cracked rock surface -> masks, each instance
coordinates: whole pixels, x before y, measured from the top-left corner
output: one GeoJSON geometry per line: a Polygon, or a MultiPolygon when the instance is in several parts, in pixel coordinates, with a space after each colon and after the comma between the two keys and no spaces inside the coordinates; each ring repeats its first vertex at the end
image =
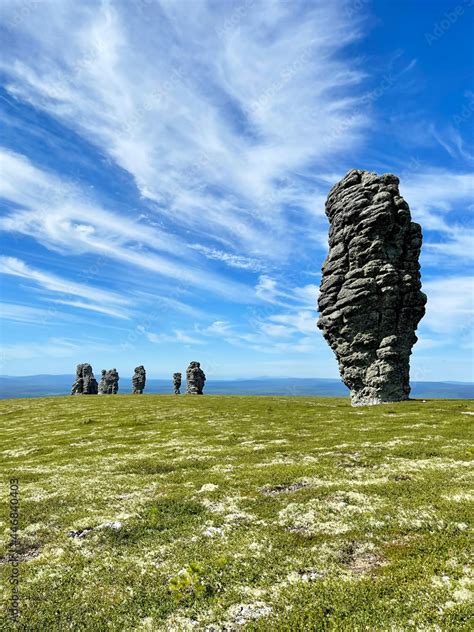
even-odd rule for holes
{"type": "Polygon", "coordinates": [[[102,370],[101,380],[100,380],[98,388],[98,394],[116,394],[118,391],[119,374],[115,368],[108,370],[102,370]]]}
{"type": "Polygon", "coordinates": [[[200,363],[195,361],[191,361],[186,371],[187,389],[187,394],[202,394],[204,386],[206,379],[204,372],[200,367],[200,363]]]}
{"type": "Polygon", "coordinates": [[[411,221],[410,208],[399,192],[399,179],[390,173],[381,175],[361,170],[352,170],[331,189],[326,202],[326,214],[330,222],[329,239],[329,253],[322,268],[322,275],[318,305],[320,314],[318,325],[337,358],[342,379],[351,391],[352,405],[366,405],[409,399],[409,359],[413,345],[417,340],[415,333],[418,324],[425,312],[426,296],[421,290],[419,257],[422,241],[421,225],[411,221]]]}
{"type": "Polygon", "coordinates": [[[180,390],[182,381],[182,374],[179,372],[177,372],[173,374],[173,382],[174,394],[180,394],[180,390]]]}
{"type": "Polygon", "coordinates": [[[142,364],[134,369],[134,374],[132,378],[132,384],[133,394],[142,394],[145,387],[146,379],[146,370],[142,364]]]}
{"type": "Polygon", "coordinates": [[[98,394],[98,385],[93,373],[92,365],[85,363],[83,364],[78,364],[76,368],[76,380],[72,386],[71,393],[72,395],[89,394],[98,394]]]}

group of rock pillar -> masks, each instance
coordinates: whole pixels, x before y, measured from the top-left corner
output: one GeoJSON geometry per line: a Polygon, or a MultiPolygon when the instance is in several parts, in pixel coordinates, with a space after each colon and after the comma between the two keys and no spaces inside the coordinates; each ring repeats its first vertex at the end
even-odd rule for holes
{"type": "MultiPolygon", "coordinates": [[[[92,366],[87,363],[77,365],[76,372],[76,378],[71,390],[72,395],[116,394],[118,391],[119,374],[115,368],[108,370],[102,370],[101,374],[101,378],[98,384],[94,376],[92,366]]],[[[191,361],[186,371],[187,394],[203,394],[206,377],[198,362],[191,361]]],[[[132,380],[132,394],[142,394],[145,388],[146,378],[146,371],[143,364],[135,368],[132,380]]],[[[175,394],[181,394],[182,374],[178,372],[173,374],[173,386],[175,394]]]]}
{"type": "MultiPolygon", "coordinates": [[[[186,379],[187,385],[186,394],[203,394],[204,385],[206,380],[205,372],[200,368],[200,362],[192,361],[187,368],[186,373],[186,379]]],[[[182,375],[179,371],[173,374],[173,383],[174,393],[178,395],[181,393],[182,375]]]]}

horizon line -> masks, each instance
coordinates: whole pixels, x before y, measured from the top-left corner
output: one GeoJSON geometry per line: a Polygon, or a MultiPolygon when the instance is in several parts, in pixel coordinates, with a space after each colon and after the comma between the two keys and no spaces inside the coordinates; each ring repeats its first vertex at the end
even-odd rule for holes
{"type": "MultiPolygon", "coordinates": [[[[342,380],[337,377],[321,377],[315,376],[311,377],[289,376],[271,376],[261,375],[263,376],[245,377],[235,377],[227,378],[221,377],[211,378],[207,377],[205,382],[228,381],[246,381],[269,380],[317,380],[334,381],[339,382],[345,386],[342,380]]],[[[39,373],[41,374],[14,375],[0,374],[0,378],[10,379],[19,378],[31,378],[43,376],[54,377],[70,377],[74,378],[74,374],[64,373],[59,374],[39,373]]],[[[430,380],[410,380],[410,383],[438,383],[466,385],[474,385],[474,381],[430,380]]],[[[172,379],[167,377],[156,377],[147,375],[147,379],[154,380],[167,380],[172,379]]],[[[132,375],[126,375],[119,378],[123,380],[132,379],[132,375]]]]}

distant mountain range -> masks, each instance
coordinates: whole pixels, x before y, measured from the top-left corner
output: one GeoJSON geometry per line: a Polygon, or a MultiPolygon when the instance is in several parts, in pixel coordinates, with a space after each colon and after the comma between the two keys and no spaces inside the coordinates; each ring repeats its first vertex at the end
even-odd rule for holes
{"type": "MultiPolygon", "coordinates": [[[[216,380],[210,379],[206,382],[205,393],[212,395],[259,395],[292,396],[348,396],[348,390],[339,379],[305,378],[282,378],[262,377],[248,380],[216,380]]],[[[32,376],[0,376],[0,398],[39,397],[69,395],[74,375],[34,375],[32,376]]],[[[474,399],[474,383],[444,382],[412,382],[412,398],[421,398],[474,399]]],[[[146,393],[172,393],[172,380],[156,379],[146,379],[146,393]]],[[[131,389],[131,377],[122,377],[119,384],[121,393],[129,393],[131,389]]],[[[183,383],[183,393],[186,388],[183,383]]]]}

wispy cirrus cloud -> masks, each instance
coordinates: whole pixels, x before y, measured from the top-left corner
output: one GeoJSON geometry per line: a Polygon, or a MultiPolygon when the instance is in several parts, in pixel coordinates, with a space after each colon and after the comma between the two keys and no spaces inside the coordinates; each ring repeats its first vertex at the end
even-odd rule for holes
{"type": "Polygon", "coordinates": [[[435,264],[444,260],[445,264],[463,267],[474,257],[474,230],[472,222],[474,191],[474,173],[458,173],[445,169],[417,170],[401,180],[400,187],[401,193],[409,203],[414,219],[421,223],[424,233],[424,259],[435,264]]]}
{"type": "Polygon", "coordinates": [[[50,273],[33,268],[20,259],[14,257],[0,256],[0,273],[24,279],[53,294],[60,294],[66,297],[81,297],[88,302],[69,299],[53,299],[54,302],[66,305],[72,305],[83,309],[102,312],[120,318],[129,318],[126,308],[129,302],[120,295],[110,291],[95,287],[90,284],[84,284],[69,280],[50,273]]]}
{"type": "MultiPolygon", "coordinates": [[[[353,59],[340,56],[344,48],[362,35],[361,21],[341,10],[343,2],[287,3],[255,1],[234,29],[219,28],[228,16],[226,3],[197,2],[187,3],[163,1],[145,4],[139,13],[131,3],[79,4],[66,0],[58,12],[56,2],[46,2],[17,25],[12,18],[12,42],[0,67],[8,76],[7,89],[12,95],[48,112],[94,143],[132,176],[143,197],[155,203],[155,212],[173,218],[179,214],[181,224],[197,234],[229,244],[241,255],[263,254],[272,260],[276,239],[280,244],[277,257],[287,256],[283,248],[293,231],[284,206],[288,190],[300,187],[298,174],[359,142],[370,120],[359,106],[357,92],[366,75],[353,59]],[[162,55],[154,55],[157,40],[164,51],[162,55]],[[68,32],[68,47],[63,46],[63,33],[68,32]]],[[[9,6],[4,19],[8,22],[13,9],[9,6]]]]}
{"type": "Polygon", "coordinates": [[[246,296],[251,300],[250,289],[237,282],[226,280],[211,272],[188,265],[189,251],[182,240],[148,225],[142,225],[126,217],[104,209],[86,194],[80,185],[60,178],[35,166],[25,157],[5,149],[0,149],[0,159],[4,176],[0,185],[0,196],[16,205],[15,209],[0,219],[0,230],[4,232],[19,233],[33,237],[45,246],[61,253],[89,253],[147,270],[162,277],[167,277],[189,285],[204,286],[209,290],[231,299],[246,296]]]}
{"type": "Polygon", "coordinates": [[[12,303],[2,302],[0,305],[0,310],[3,321],[10,321],[19,323],[38,324],[47,323],[50,317],[50,313],[48,309],[12,303]]]}
{"type": "Polygon", "coordinates": [[[160,333],[148,331],[145,327],[139,326],[137,329],[151,342],[154,344],[171,343],[176,343],[195,346],[196,345],[202,345],[206,344],[206,341],[199,337],[178,329],[173,330],[172,334],[164,333],[160,333]]]}
{"type": "Polygon", "coordinates": [[[421,222],[426,229],[433,230],[445,230],[449,228],[446,219],[450,212],[459,209],[459,205],[469,205],[472,201],[472,197],[474,190],[474,173],[459,173],[446,169],[418,170],[408,174],[400,181],[400,191],[409,203],[416,220],[421,222]]]}
{"type": "Polygon", "coordinates": [[[3,177],[0,186],[0,197],[16,205],[16,210],[1,218],[0,228],[7,232],[19,232],[35,237],[45,245],[61,252],[83,252],[105,249],[105,245],[120,247],[132,243],[145,245],[168,253],[172,252],[177,254],[185,252],[185,245],[176,237],[145,224],[141,224],[129,218],[105,209],[98,205],[80,181],[71,180],[37,167],[25,156],[0,146],[0,163],[3,177]]]}
{"type": "Polygon", "coordinates": [[[257,259],[238,255],[198,244],[192,244],[188,247],[203,254],[208,259],[222,262],[229,266],[229,267],[256,272],[261,272],[269,267],[262,261],[257,259]]]}
{"type": "Polygon", "coordinates": [[[74,357],[81,349],[80,345],[71,342],[66,340],[54,339],[48,339],[45,343],[41,344],[35,343],[20,343],[9,345],[5,345],[2,349],[0,360],[0,367],[4,363],[14,360],[20,360],[27,361],[38,357],[66,358],[74,357]]]}
{"type": "Polygon", "coordinates": [[[419,325],[424,329],[428,329],[434,333],[448,335],[456,337],[463,332],[469,334],[472,340],[474,319],[474,276],[455,276],[429,280],[424,282],[423,288],[429,297],[426,316],[419,325]]]}
{"type": "Polygon", "coordinates": [[[319,290],[318,286],[314,284],[309,284],[299,287],[292,287],[288,280],[284,283],[278,282],[278,280],[269,275],[261,275],[255,288],[255,292],[258,297],[264,301],[274,305],[291,309],[299,309],[310,306],[315,307],[319,290]]]}
{"type": "Polygon", "coordinates": [[[317,290],[313,284],[294,288],[285,287],[275,279],[262,274],[256,287],[256,291],[266,303],[270,305],[269,309],[257,309],[249,314],[246,320],[235,323],[228,320],[216,320],[206,327],[195,327],[196,331],[199,336],[216,340],[221,340],[238,347],[245,347],[259,352],[272,353],[291,351],[298,353],[305,353],[314,352],[317,342],[314,335],[317,315],[315,301],[317,290]]]}

